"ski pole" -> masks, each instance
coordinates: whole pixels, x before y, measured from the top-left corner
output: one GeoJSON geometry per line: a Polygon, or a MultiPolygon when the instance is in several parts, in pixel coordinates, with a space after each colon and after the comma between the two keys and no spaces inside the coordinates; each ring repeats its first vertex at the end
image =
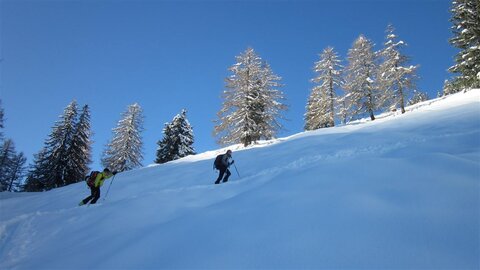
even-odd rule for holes
{"type": "Polygon", "coordinates": [[[113,182],[114,178],[115,180],[116,173],[112,178],[112,179],[106,193],[104,198],[103,201],[105,201],[108,194],[111,186],[113,182]]]}
{"type": "Polygon", "coordinates": [[[238,170],[235,164],[233,164],[236,170],[237,174],[239,177],[240,178],[241,178],[239,174],[238,170]]]}

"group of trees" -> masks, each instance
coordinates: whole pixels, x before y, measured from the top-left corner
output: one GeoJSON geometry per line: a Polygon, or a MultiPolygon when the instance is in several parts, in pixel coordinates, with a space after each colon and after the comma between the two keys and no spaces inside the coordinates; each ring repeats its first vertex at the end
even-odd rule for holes
{"type": "Polygon", "coordinates": [[[51,133],[45,142],[43,148],[34,157],[34,161],[28,172],[24,188],[25,191],[42,191],[63,186],[83,180],[89,169],[88,165],[91,161],[91,145],[90,112],[88,105],[84,105],[80,110],[76,101],[72,101],[65,109],[63,113],[54,125],[51,133]]]}
{"type": "Polygon", "coordinates": [[[4,128],[4,111],[0,104],[0,192],[5,191],[17,191],[21,190],[21,182],[25,175],[26,171],[26,158],[22,152],[17,153],[13,140],[8,138],[4,138],[3,130],[4,128]]]}
{"type": "MultiPolygon", "coordinates": [[[[342,66],[339,56],[332,47],[326,48],[320,55],[319,61],[315,63],[314,70],[316,76],[311,81],[316,84],[312,89],[307,102],[305,117],[305,131],[334,126],[336,117],[344,123],[361,116],[368,115],[371,120],[375,120],[375,112],[383,109],[392,110],[400,109],[404,113],[410,91],[415,90],[415,83],[417,66],[407,65],[408,59],[402,52],[402,48],[407,44],[399,39],[394,32],[394,27],[390,24],[387,28],[384,48],[379,51],[374,51],[374,43],[362,35],[357,38],[348,52],[347,63],[346,67],[342,66]],[[344,94],[337,95],[340,90],[344,94]]],[[[420,101],[427,98],[425,94],[416,95],[415,101],[420,101]]]]}
{"type": "MultiPolygon", "coordinates": [[[[316,84],[312,89],[306,105],[305,122],[305,131],[334,126],[337,118],[344,123],[367,114],[374,121],[375,113],[382,109],[394,110],[399,109],[404,113],[406,105],[427,99],[426,94],[415,90],[415,83],[417,66],[407,65],[409,59],[401,52],[406,43],[398,39],[394,32],[394,27],[389,24],[383,50],[374,51],[372,42],[362,35],[354,42],[353,47],[348,51],[347,66],[343,67],[338,55],[332,47],[328,47],[321,53],[319,61],[315,63],[314,70],[317,76],[311,80],[316,84]],[[407,102],[409,96],[413,89],[416,97],[407,102]],[[339,90],[343,90],[343,95],[337,95],[339,90]]],[[[282,127],[278,120],[283,119],[282,113],[288,106],[282,103],[285,98],[282,92],[278,88],[282,86],[280,82],[281,77],[273,73],[269,64],[258,56],[252,48],[248,49],[236,57],[237,62],[228,69],[232,74],[226,80],[226,89],[223,93],[223,104],[221,109],[218,113],[214,133],[220,144],[228,144],[241,143],[246,146],[261,139],[273,139],[278,131],[282,127]]]]}
{"type": "MultiPolygon", "coordinates": [[[[358,117],[369,116],[371,120],[375,120],[375,114],[382,110],[399,110],[404,114],[406,106],[428,99],[427,95],[415,88],[417,66],[407,64],[409,60],[401,51],[407,44],[397,38],[393,26],[389,25],[386,32],[386,37],[382,50],[374,51],[374,43],[361,34],[348,52],[345,67],[333,47],[328,47],[320,54],[320,58],[314,65],[315,77],[311,80],[314,84],[307,101],[305,117],[305,131],[335,126],[336,120],[345,123],[358,117]],[[413,89],[411,100],[407,101],[413,89]]],[[[75,101],[71,101],[55,124],[43,147],[34,157],[33,163],[27,168],[25,155],[16,151],[12,140],[4,137],[4,112],[0,102],[0,191],[42,191],[82,181],[90,169],[92,147],[89,106],[85,105],[80,109],[75,101]]],[[[226,78],[226,88],[223,94],[223,101],[213,133],[221,144],[233,144],[240,143],[246,146],[262,139],[272,139],[282,127],[280,120],[284,119],[282,113],[287,110],[284,94],[279,90],[281,77],[273,73],[269,64],[260,58],[251,47],[236,57],[236,63],[229,68],[231,75],[226,78]]],[[[447,95],[461,90],[480,87],[480,2],[476,0],[454,0],[451,10],[454,36],[449,42],[460,50],[455,59],[456,64],[448,70],[459,75],[445,82],[443,94],[447,95]]],[[[102,158],[102,165],[116,171],[126,171],[142,166],[143,155],[142,151],[143,113],[139,104],[129,105],[113,132],[112,140],[106,145],[102,158]]],[[[186,110],[182,110],[171,122],[165,123],[162,139],[157,142],[156,163],[163,163],[190,155],[195,154],[193,129],[186,116],[186,110]]]]}
{"type": "MultiPolygon", "coordinates": [[[[66,108],[53,127],[51,133],[45,143],[44,147],[34,156],[34,160],[26,176],[26,181],[20,190],[29,191],[43,191],[77,182],[83,181],[90,169],[92,147],[89,106],[85,105],[80,112],[76,101],[72,101],[66,108]]],[[[141,133],[144,130],[142,108],[136,103],[129,106],[113,130],[112,140],[105,147],[101,161],[103,166],[118,172],[127,171],[142,166],[143,155],[142,151],[143,145],[141,133]]],[[[157,163],[162,163],[183,157],[195,153],[193,147],[193,131],[186,117],[186,111],[184,110],[175,117],[172,123],[167,123],[164,131],[165,137],[159,144],[159,149],[157,155],[157,163]]]]}

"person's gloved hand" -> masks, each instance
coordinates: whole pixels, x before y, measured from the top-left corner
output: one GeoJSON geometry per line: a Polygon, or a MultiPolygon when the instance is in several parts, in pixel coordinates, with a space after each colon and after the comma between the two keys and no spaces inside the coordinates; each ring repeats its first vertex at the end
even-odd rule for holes
{"type": "Polygon", "coordinates": [[[231,160],[233,161],[229,164],[233,164],[234,162],[234,160],[231,160]]]}
{"type": "Polygon", "coordinates": [[[119,172],[115,171],[114,170],[113,175],[115,175],[119,172]]]}

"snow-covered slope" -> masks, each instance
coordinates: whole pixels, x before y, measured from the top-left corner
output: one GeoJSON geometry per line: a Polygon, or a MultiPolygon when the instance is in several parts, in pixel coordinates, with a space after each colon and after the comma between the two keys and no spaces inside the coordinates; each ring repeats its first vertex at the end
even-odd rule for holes
{"type": "MultiPolygon", "coordinates": [[[[106,200],[102,197],[97,205],[78,207],[78,202],[89,194],[89,190],[81,183],[43,193],[0,194],[0,269],[174,269],[178,268],[203,269],[218,268],[222,269],[333,268],[480,268],[480,89],[409,107],[406,114],[387,114],[374,121],[361,121],[346,126],[301,133],[290,137],[262,143],[252,148],[232,147],[240,177],[233,168],[231,182],[214,186],[216,175],[211,168],[215,155],[226,150],[212,151],[165,164],[117,174],[106,200]]],[[[104,195],[110,183],[108,179],[102,190],[104,195]]]]}

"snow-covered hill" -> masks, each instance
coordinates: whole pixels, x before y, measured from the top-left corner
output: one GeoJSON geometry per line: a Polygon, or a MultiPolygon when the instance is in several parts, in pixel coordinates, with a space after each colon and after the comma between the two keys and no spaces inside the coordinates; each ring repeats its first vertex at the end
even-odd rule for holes
{"type": "MultiPolygon", "coordinates": [[[[374,121],[360,121],[349,125],[299,134],[286,138],[265,142],[251,148],[231,147],[240,177],[233,168],[231,182],[214,186],[216,175],[212,168],[214,156],[226,150],[212,151],[165,164],[117,174],[106,200],[102,197],[97,205],[78,207],[78,202],[89,194],[89,190],[81,183],[43,193],[0,194],[0,269],[166,269],[187,268],[191,269],[366,268],[431,268],[480,269],[480,89],[412,106],[405,115],[387,114],[374,121]]],[[[104,195],[110,183],[108,179],[102,190],[104,195]]]]}

